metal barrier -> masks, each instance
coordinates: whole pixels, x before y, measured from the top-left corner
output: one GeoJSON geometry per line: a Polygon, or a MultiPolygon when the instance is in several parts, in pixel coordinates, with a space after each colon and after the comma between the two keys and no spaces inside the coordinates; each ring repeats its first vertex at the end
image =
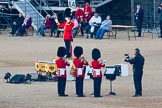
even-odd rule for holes
{"type": "Polygon", "coordinates": [[[13,22],[13,16],[18,16],[18,14],[12,14],[4,13],[0,12],[0,29],[4,29],[1,27],[6,26],[12,27],[11,26],[13,22]],[[5,23],[4,24],[4,22],[5,22],[5,23]]]}

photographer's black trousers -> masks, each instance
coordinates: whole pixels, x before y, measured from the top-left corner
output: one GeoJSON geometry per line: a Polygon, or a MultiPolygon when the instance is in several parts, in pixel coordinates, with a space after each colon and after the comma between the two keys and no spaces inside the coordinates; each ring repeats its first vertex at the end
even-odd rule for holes
{"type": "Polygon", "coordinates": [[[94,97],[99,97],[100,95],[101,86],[102,78],[93,78],[94,82],[94,97]]]}
{"type": "Polygon", "coordinates": [[[75,81],[76,87],[76,95],[79,96],[83,96],[83,86],[84,78],[78,77],[76,77],[76,83],[75,81]]]}
{"type": "Polygon", "coordinates": [[[60,95],[64,95],[65,93],[66,82],[66,78],[58,78],[58,94],[60,95]]]}
{"type": "Polygon", "coordinates": [[[142,95],[142,81],[143,71],[135,71],[133,74],[134,82],[135,90],[135,94],[138,95],[142,95]]]}

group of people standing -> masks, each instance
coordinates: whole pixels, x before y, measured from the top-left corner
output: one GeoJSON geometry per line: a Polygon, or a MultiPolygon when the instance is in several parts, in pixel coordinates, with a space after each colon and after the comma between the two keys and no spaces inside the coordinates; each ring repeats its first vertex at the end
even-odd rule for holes
{"type": "MultiPolygon", "coordinates": [[[[75,79],[76,93],[77,97],[85,97],[83,90],[83,85],[84,81],[85,71],[84,66],[90,65],[89,64],[85,59],[83,56],[83,48],[79,46],[76,46],[74,49],[74,53],[75,59],[74,57],[73,62],[75,69],[76,74],[75,72],[76,81],[75,79]]],[[[94,97],[103,97],[100,94],[101,90],[102,74],[101,68],[104,67],[105,67],[105,62],[102,61],[104,60],[100,60],[101,56],[100,50],[96,48],[95,47],[92,51],[92,57],[93,61],[91,63],[93,69],[92,74],[92,78],[94,82],[94,97]]],[[[56,61],[56,63],[58,70],[56,74],[58,79],[58,95],[61,96],[67,96],[69,95],[65,94],[66,80],[66,66],[70,66],[70,65],[64,56],[67,54],[65,52],[66,48],[64,47],[59,47],[57,52],[57,56],[59,57],[56,61]]]]}
{"type": "MultiPolygon", "coordinates": [[[[101,53],[99,49],[95,48],[92,51],[92,60],[91,64],[89,64],[83,56],[83,48],[80,46],[76,46],[74,49],[74,54],[75,58],[73,60],[73,64],[74,68],[72,74],[73,72],[74,77],[76,77],[75,84],[76,89],[76,93],[77,97],[85,97],[83,90],[84,81],[85,71],[85,66],[91,65],[90,66],[92,67],[92,74],[89,76],[93,79],[93,83],[94,93],[93,91],[94,97],[102,97],[101,95],[101,91],[102,75],[103,77],[101,69],[105,67],[105,61],[101,59],[101,53]]],[[[135,95],[134,93],[133,97],[138,97],[142,96],[142,83],[143,69],[145,60],[141,53],[139,48],[135,48],[137,49],[134,49],[134,53],[135,57],[133,58],[128,57],[124,60],[127,62],[133,65],[133,76],[135,91],[135,95]]],[[[55,61],[57,66],[58,72],[57,70],[56,75],[58,79],[58,95],[61,96],[67,96],[69,95],[65,94],[66,82],[66,76],[67,72],[66,70],[66,66],[70,66],[70,64],[67,60],[65,56],[66,54],[66,48],[64,47],[59,47],[57,51],[57,53],[58,59],[55,61]]]]}

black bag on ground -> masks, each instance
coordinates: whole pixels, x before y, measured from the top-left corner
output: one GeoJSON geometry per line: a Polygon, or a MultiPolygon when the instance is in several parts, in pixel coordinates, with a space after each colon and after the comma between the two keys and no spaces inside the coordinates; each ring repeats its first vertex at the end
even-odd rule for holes
{"type": "Polygon", "coordinates": [[[34,81],[46,81],[47,79],[48,78],[44,76],[37,73],[30,73],[31,77],[31,80],[34,81]]]}
{"type": "Polygon", "coordinates": [[[10,83],[21,84],[19,83],[24,83],[25,81],[25,75],[21,74],[16,74],[10,79],[10,83]]]}

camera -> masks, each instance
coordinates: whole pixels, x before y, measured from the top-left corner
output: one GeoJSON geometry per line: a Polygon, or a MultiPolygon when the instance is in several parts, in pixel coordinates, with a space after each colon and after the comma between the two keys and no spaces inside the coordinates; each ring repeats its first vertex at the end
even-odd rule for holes
{"type": "Polygon", "coordinates": [[[128,62],[129,58],[130,60],[129,54],[124,54],[125,58],[124,61],[127,62],[128,62]]]}

